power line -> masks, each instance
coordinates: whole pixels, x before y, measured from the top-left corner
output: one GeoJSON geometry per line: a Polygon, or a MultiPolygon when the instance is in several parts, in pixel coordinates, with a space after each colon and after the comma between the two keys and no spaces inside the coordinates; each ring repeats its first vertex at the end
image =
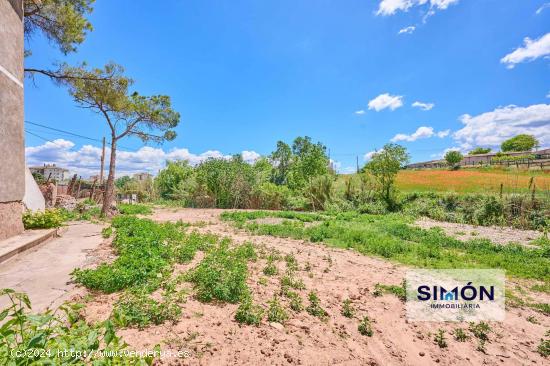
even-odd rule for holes
{"type": "Polygon", "coordinates": [[[65,147],[58,144],[54,141],[52,141],[34,133],[26,129],[25,128],[25,132],[36,137],[41,139],[47,142],[50,142],[59,147],[63,148],[65,147]]]}

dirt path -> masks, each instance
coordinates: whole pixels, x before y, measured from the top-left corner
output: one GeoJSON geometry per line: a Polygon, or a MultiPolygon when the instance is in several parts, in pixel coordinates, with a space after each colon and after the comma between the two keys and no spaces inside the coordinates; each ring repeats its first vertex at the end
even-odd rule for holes
{"type": "MultiPolygon", "coordinates": [[[[260,364],[281,365],[471,365],[543,365],[546,360],[536,353],[536,348],[550,324],[549,318],[532,310],[509,309],[505,323],[491,323],[492,331],[485,353],[476,350],[477,341],[472,338],[465,342],[454,342],[451,332],[458,327],[466,329],[468,324],[428,323],[410,323],[405,319],[405,304],[391,294],[375,297],[373,291],[377,283],[398,285],[402,281],[406,267],[346,250],[341,250],[297,240],[252,235],[235,229],[218,219],[222,210],[204,209],[162,209],[155,212],[153,219],[160,221],[181,221],[202,224],[195,228],[201,232],[209,232],[230,237],[236,242],[251,241],[258,245],[276,249],[283,253],[294,253],[300,267],[298,275],[305,283],[306,289],[298,292],[307,306],[307,292],[317,290],[323,308],[330,314],[326,323],[306,313],[294,313],[290,310],[291,317],[284,327],[270,325],[265,319],[259,327],[240,325],[233,320],[237,305],[223,305],[203,304],[190,297],[183,306],[183,317],[177,323],[151,327],[144,330],[126,329],[118,332],[132,348],[146,350],[159,343],[163,349],[189,351],[192,357],[184,359],[164,358],[165,364],[236,365],[256,365],[260,364]],[[374,332],[372,337],[361,336],[357,329],[359,319],[366,315],[371,319],[374,332]],[[356,311],[355,318],[351,319],[341,316],[341,305],[345,298],[350,298],[356,311]],[[434,335],[440,327],[446,332],[447,348],[439,348],[434,341],[434,335]],[[527,321],[530,316],[537,324],[527,321]]],[[[250,265],[250,277],[248,283],[256,302],[265,305],[280,288],[278,277],[268,277],[267,284],[259,284],[266,261],[259,260],[250,265]]],[[[88,305],[96,317],[108,317],[113,297],[99,296],[88,305]]],[[[279,274],[284,272],[284,262],[279,262],[279,274]]]]}
{"type": "MultiPolygon", "coordinates": [[[[75,268],[86,264],[87,253],[99,246],[102,241],[101,233],[102,225],[94,224],[87,222],[73,222],[62,232],[62,236],[49,241],[28,252],[19,255],[0,265],[0,287],[26,292],[29,296],[33,306],[33,311],[42,311],[49,307],[53,308],[61,304],[75,293],[75,286],[70,283],[70,274],[75,268]]],[[[7,303],[4,297],[0,301],[0,308],[4,307],[7,303]]]]}

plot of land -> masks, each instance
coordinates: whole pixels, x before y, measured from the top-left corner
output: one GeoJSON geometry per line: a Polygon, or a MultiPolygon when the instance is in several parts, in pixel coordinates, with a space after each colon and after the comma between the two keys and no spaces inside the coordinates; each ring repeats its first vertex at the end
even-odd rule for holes
{"type": "Polygon", "coordinates": [[[398,188],[404,191],[417,192],[424,192],[437,191],[439,192],[450,191],[461,193],[476,192],[485,193],[489,192],[498,193],[502,184],[504,193],[512,192],[525,192],[529,190],[529,184],[532,176],[538,192],[550,191],[550,172],[532,171],[519,171],[468,169],[463,169],[458,171],[440,170],[404,170],[400,171],[397,177],[397,184],[398,188]]]}
{"type": "MultiPolygon", "coordinates": [[[[269,322],[264,317],[259,326],[240,324],[234,320],[239,304],[198,301],[190,284],[180,317],[173,322],[145,327],[141,330],[130,328],[117,331],[131,347],[137,349],[151,349],[158,343],[163,350],[186,351],[190,357],[185,359],[163,358],[164,364],[226,364],[235,365],[268,363],[273,364],[318,365],[322,364],[379,365],[472,364],[502,365],[544,364],[545,360],[535,350],[550,325],[549,316],[530,308],[508,308],[506,322],[490,324],[489,340],[480,352],[479,339],[469,331],[467,324],[433,323],[409,323],[405,317],[405,305],[397,295],[407,267],[396,262],[360,254],[355,250],[336,248],[302,239],[293,239],[277,231],[277,236],[255,235],[250,232],[259,228],[289,226],[297,237],[301,230],[315,230],[315,225],[302,225],[299,220],[269,220],[247,223],[252,220],[220,221],[221,210],[177,209],[161,209],[154,213],[153,220],[192,223],[188,230],[230,237],[234,244],[253,242],[259,257],[248,263],[249,276],[246,281],[255,302],[267,309],[274,296],[278,298],[288,315],[287,321],[269,322]],[[283,294],[281,283],[292,265],[293,281],[301,282],[293,289],[305,307],[311,306],[307,295],[313,291],[318,295],[320,308],[326,310],[326,317],[319,311],[295,311],[290,309],[290,299],[283,294]],[[373,336],[364,335],[359,332],[358,326],[366,316],[373,336]],[[442,348],[433,340],[438,329],[444,331],[447,346],[442,348]],[[453,334],[460,327],[469,337],[463,342],[454,341],[453,334]],[[347,318],[342,312],[345,299],[353,311],[347,318]],[[266,275],[266,268],[271,263],[276,270],[266,275]],[[234,228],[235,222],[245,230],[234,228]]],[[[120,294],[107,295],[96,293],[86,302],[88,320],[101,320],[109,317],[120,294]]],[[[369,217],[361,218],[364,223],[371,223],[369,234],[387,235],[379,230],[394,230],[391,226],[380,226],[369,217]]],[[[203,254],[197,253],[194,259],[184,266],[176,266],[173,271],[185,273],[203,260],[203,254]]],[[[543,302],[549,303],[547,293],[532,294],[527,290],[524,296],[532,296],[543,302]]],[[[513,280],[524,289],[529,280],[513,280]]],[[[328,237],[323,240],[335,246],[340,246],[328,237]]],[[[284,214],[268,213],[263,216],[284,214]]]]}

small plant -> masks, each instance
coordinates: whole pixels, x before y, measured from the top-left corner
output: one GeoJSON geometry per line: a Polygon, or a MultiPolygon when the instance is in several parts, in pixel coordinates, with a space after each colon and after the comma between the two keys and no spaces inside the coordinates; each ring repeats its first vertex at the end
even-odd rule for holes
{"type": "Polygon", "coordinates": [[[152,213],[152,209],[149,206],[141,204],[119,204],[118,207],[120,214],[135,215],[141,214],[144,215],[148,215],[152,213]]]}
{"type": "Polygon", "coordinates": [[[310,262],[306,262],[306,265],[305,265],[304,269],[306,272],[310,272],[312,270],[312,266],[311,266],[310,262]]]}
{"type": "Polygon", "coordinates": [[[284,287],[288,287],[300,290],[305,289],[305,285],[301,279],[297,279],[293,277],[291,273],[287,272],[281,279],[281,286],[284,287]]]}
{"type": "Polygon", "coordinates": [[[525,319],[528,321],[534,324],[539,324],[539,323],[536,317],[532,316],[529,316],[525,319]]]}
{"type": "Polygon", "coordinates": [[[478,345],[476,349],[478,351],[485,353],[486,351],[485,345],[488,340],[489,342],[489,338],[488,334],[492,331],[490,327],[487,323],[483,322],[477,323],[479,324],[470,323],[469,328],[470,332],[478,339],[478,345]]]}
{"type": "Polygon", "coordinates": [[[304,309],[301,297],[295,292],[291,291],[286,291],[286,295],[290,300],[290,307],[293,311],[297,312],[301,312],[304,309]]]}
{"type": "Polygon", "coordinates": [[[261,277],[258,281],[259,284],[263,286],[267,286],[268,284],[268,279],[265,277],[261,277]]]}
{"type": "Polygon", "coordinates": [[[111,226],[108,227],[104,228],[103,228],[101,232],[103,238],[107,239],[108,238],[112,236],[113,230],[111,226]]]}
{"type": "Polygon", "coordinates": [[[373,336],[373,332],[369,317],[365,316],[361,321],[358,326],[358,330],[361,335],[371,337],[373,336]]]}
{"type": "Polygon", "coordinates": [[[259,326],[263,317],[264,309],[259,305],[254,304],[251,298],[248,297],[240,304],[236,312],[235,316],[235,320],[240,323],[251,325],[259,326]]]}
{"type": "Polygon", "coordinates": [[[443,329],[439,329],[434,338],[435,343],[441,348],[446,348],[447,346],[447,344],[446,339],[444,335],[445,333],[443,329]]]}
{"type": "Polygon", "coordinates": [[[355,311],[351,303],[351,300],[349,299],[345,299],[347,300],[344,300],[341,312],[342,315],[348,318],[352,318],[354,315],[355,311]]]}
{"type": "Polygon", "coordinates": [[[269,322],[275,322],[279,323],[284,324],[285,321],[288,320],[288,315],[276,296],[274,296],[272,300],[269,303],[268,313],[267,317],[269,322]]]}
{"type": "Polygon", "coordinates": [[[545,334],[546,339],[541,339],[541,343],[538,345],[537,350],[538,353],[545,358],[550,356],[550,330],[548,330],[545,334]]]}
{"type": "Polygon", "coordinates": [[[376,297],[380,297],[383,293],[387,293],[392,294],[399,298],[402,302],[406,300],[406,284],[404,280],[400,286],[394,285],[386,285],[378,283],[375,286],[375,288],[373,294],[376,297]]]}
{"type": "Polygon", "coordinates": [[[465,342],[469,337],[466,333],[462,328],[457,328],[459,329],[454,330],[454,339],[459,342],[465,342]]]}
{"type": "Polygon", "coordinates": [[[263,270],[264,275],[268,276],[272,276],[277,275],[278,271],[277,267],[273,262],[269,261],[265,268],[263,270]]]}
{"type": "Polygon", "coordinates": [[[298,263],[295,257],[292,253],[285,255],[285,257],[284,258],[287,266],[287,270],[292,271],[298,270],[298,263]]]}
{"type": "Polygon", "coordinates": [[[123,327],[132,326],[137,326],[140,330],[152,324],[157,325],[161,324],[169,320],[174,321],[181,315],[181,309],[173,298],[169,297],[165,297],[161,303],[151,298],[145,293],[129,293],[115,304],[115,309],[113,313],[113,318],[116,325],[123,327]]]}
{"type": "Polygon", "coordinates": [[[47,209],[44,211],[38,211],[34,212],[30,211],[26,211],[23,215],[23,224],[25,229],[40,229],[55,228],[60,227],[63,223],[64,219],[62,214],[60,210],[56,209],[47,209]]]}
{"type": "Polygon", "coordinates": [[[326,319],[328,317],[328,313],[320,306],[320,301],[317,295],[314,291],[311,291],[308,296],[309,302],[310,302],[306,310],[309,314],[319,318],[322,320],[326,319]]]}

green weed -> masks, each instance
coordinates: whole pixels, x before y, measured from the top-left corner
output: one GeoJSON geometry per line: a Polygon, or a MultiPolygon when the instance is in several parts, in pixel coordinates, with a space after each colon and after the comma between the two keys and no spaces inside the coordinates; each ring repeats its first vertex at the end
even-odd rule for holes
{"type": "Polygon", "coordinates": [[[371,337],[373,336],[373,332],[369,317],[365,316],[361,321],[358,326],[358,330],[361,335],[371,337]]]}

